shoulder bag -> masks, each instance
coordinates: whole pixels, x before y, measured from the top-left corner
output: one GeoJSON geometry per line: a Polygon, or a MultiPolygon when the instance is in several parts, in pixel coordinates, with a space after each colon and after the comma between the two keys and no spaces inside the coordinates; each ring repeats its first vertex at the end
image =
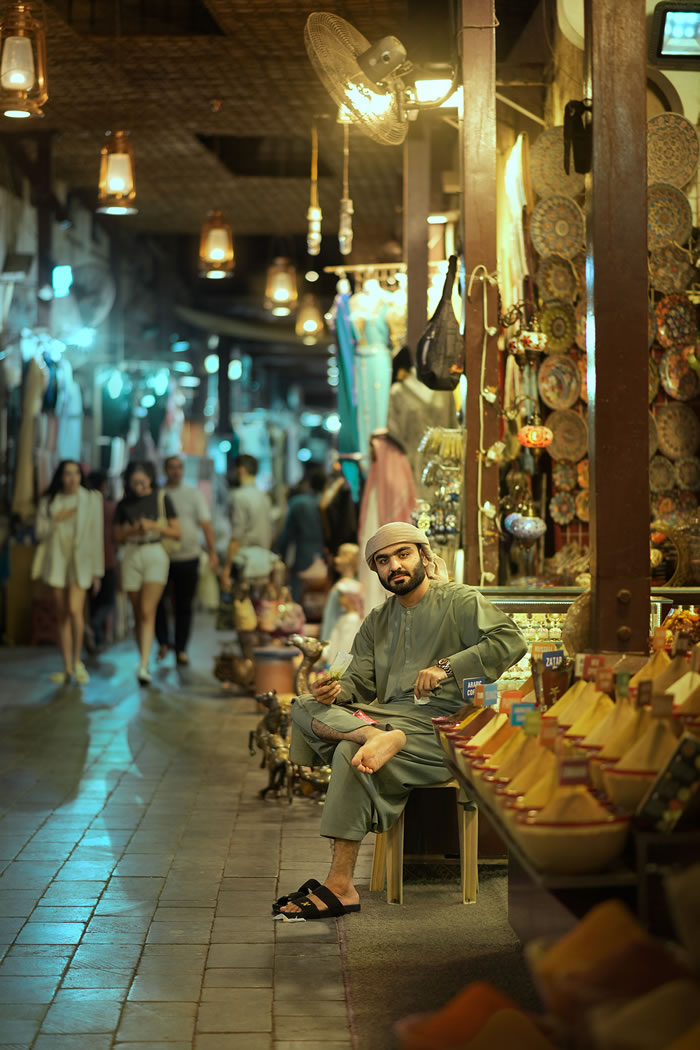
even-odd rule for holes
{"type": "MultiPolygon", "coordinates": [[[[157,495],[158,499],[158,524],[163,527],[168,527],[168,520],[165,508],[165,493],[160,488],[157,495]]],[[[161,543],[166,552],[170,556],[179,551],[181,544],[179,539],[163,536],[161,536],[161,543]]]]}

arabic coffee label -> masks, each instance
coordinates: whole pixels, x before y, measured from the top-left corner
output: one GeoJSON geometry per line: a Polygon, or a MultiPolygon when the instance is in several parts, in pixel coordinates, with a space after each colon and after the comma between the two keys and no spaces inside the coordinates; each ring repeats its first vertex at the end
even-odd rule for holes
{"type": "Polygon", "coordinates": [[[463,698],[467,701],[474,702],[476,695],[477,686],[484,684],[484,677],[476,677],[478,678],[463,679],[463,698]]]}

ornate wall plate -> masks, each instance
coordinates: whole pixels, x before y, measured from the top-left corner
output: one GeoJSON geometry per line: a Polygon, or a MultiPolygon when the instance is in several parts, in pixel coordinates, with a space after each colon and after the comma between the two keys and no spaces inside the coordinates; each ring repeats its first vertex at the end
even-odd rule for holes
{"type": "Polygon", "coordinates": [[[674,464],[668,459],[661,455],[654,455],[649,464],[649,485],[650,491],[657,494],[670,490],[675,485],[675,479],[674,464]]]}
{"type": "Polygon", "coordinates": [[[649,183],[660,182],[682,187],[688,183],[696,171],[700,149],[697,133],[692,123],[680,114],[666,112],[655,115],[647,121],[647,163],[648,179],[649,183]]]}
{"type": "Polygon", "coordinates": [[[555,409],[562,409],[571,408],[579,398],[580,390],[580,374],[576,363],[569,357],[562,354],[548,356],[541,363],[538,374],[538,388],[541,399],[549,407],[555,409]]]}
{"type": "Polygon", "coordinates": [[[583,489],[588,489],[590,484],[589,469],[589,459],[586,457],[577,464],[577,477],[579,486],[583,489]]]}
{"type": "Polygon", "coordinates": [[[549,511],[550,515],[556,524],[563,525],[569,524],[574,519],[576,511],[576,503],[573,494],[568,491],[559,491],[550,499],[549,506],[549,511]]]}
{"type": "Polygon", "coordinates": [[[648,381],[649,387],[648,393],[649,403],[651,404],[657,396],[660,385],[659,371],[658,366],[654,358],[650,354],[649,363],[649,377],[648,381]]]}
{"type": "Polygon", "coordinates": [[[578,463],[588,452],[588,430],[586,422],[581,415],[571,409],[555,410],[547,416],[546,424],[552,431],[554,435],[552,443],[547,447],[547,451],[554,460],[565,460],[578,463]]]}
{"type": "Polygon", "coordinates": [[[670,349],[665,351],[659,365],[659,374],[661,383],[666,393],[671,397],[680,401],[689,401],[696,397],[700,391],[700,378],[696,372],[690,368],[684,350],[670,349]]]}
{"type": "Polygon", "coordinates": [[[588,522],[590,518],[589,500],[590,494],[590,489],[583,489],[576,495],[576,514],[581,521],[588,522]]]}
{"type": "Polygon", "coordinates": [[[573,308],[569,304],[553,302],[546,306],[539,319],[540,327],[547,337],[547,345],[546,350],[547,354],[565,352],[573,343],[575,332],[575,321],[573,308]]]}
{"type": "Polygon", "coordinates": [[[587,305],[584,297],[577,304],[575,308],[575,340],[576,346],[583,351],[587,350],[586,341],[586,309],[587,305]]]}
{"type": "Polygon", "coordinates": [[[649,412],[649,458],[651,459],[658,450],[658,437],[656,421],[653,415],[649,412]]]}
{"type": "Polygon", "coordinates": [[[572,304],[579,290],[578,278],[573,267],[572,261],[559,255],[553,254],[542,259],[537,271],[536,278],[540,298],[545,302],[556,300],[572,304]]]}
{"type": "Polygon", "coordinates": [[[573,197],[580,195],[584,189],[584,175],[574,172],[572,164],[568,176],[564,168],[564,147],[563,126],[555,126],[542,131],[530,150],[529,167],[532,186],[538,197],[543,198],[557,194],[573,197]]]}
{"type": "Polygon", "coordinates": [[[689,252],[673,244],[667,244],[650,252],[649,269],[652,285],[656,290],[666,294],[683,292],[694,275],[694,269],[689,252]]]}
{"type": "Polygon", "coordinates": [[[695,454],[700,444],[700,421],[692,408],[685,404],[676,402],[662,405],[656,410],[656,422],[659,451],[671,459],[676,460],[683,459],[695,454]]]}
{"type": "Polygon", "coordinates": [[[667,183],[654,183],[648,187],[647,215],[648,219],[648,249],[652,251],[670,242],[683,244],[688,240],[692,227],[692,214],[690,204],[683,192],[676,187],[667,183]]]}
{"type": "Polygon", "coordinates": [[[577,484],[577,465],[571,462],[562,461],[554,464],[552,468],[552,483],[559,489],[569,491],[573,490],[577,484]]]}
{"type": "Polygon", "coordinates": [[[674,348],[681,349],[695,342],[697,338],[697,330],[694,305],[687,296],[677,293],[673,293],[662,298],[656,305],[657,333],[657,340],[665,349],[674,348]]]}
{"type": "Polygon", "coordinates": [[[657,325],[655,309],[653,305],[649,302],[648,311],[648,347],[651,348],[656,338],[657,325]]]}
{"type": "Polygon", "coordinates": [[[576,202],[567,196],[559,195],[545,198],[538,203],[532,215],[530,231],[533,244],[538,254],[543,257],[555,254],[571,259],[581,251],[585,237],[585,225],[583,212],[576,202]]]}
{"type": "Polygon", "coordinates": [[[694,456],[678,460],[674,465],[676,482],[680,489],[687,490],[694,492],[700,491],[700,459],[694,456]]]}

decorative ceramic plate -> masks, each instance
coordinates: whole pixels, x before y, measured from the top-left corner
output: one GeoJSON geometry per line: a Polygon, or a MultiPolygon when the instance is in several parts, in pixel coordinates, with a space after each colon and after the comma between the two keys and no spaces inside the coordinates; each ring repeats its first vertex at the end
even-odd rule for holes
{"type": "Polygon", "coordinates": [[[567,196],[560,195],[548,197],[540,201],[532,214],[530,231],[533,244],[539,256],[548,256],[554,254],[568,258],[572,258],[580,253],[585,238],[585,225],[583,212],[576,202],[567,196]]]}
{"type": "Polygon", "coordinates": [[[667,244],[651,252],[649,262],[649,268],[652,286],[657,290],[665,294],[683,292],[694,275],[694,269],[689,252],[673,244],[667,244]]]}
{"type": "Polygon", "coordinates": [[[664,112],[649,119],[647,123],[647,161],[648,181],[667,183],[679,187],[685,186],[693,176],[697,167],[700,148],[696,131],[692,123],[680,114],[664,112]]]}
{"type": "Polygon", "coordinates": [[[576,363],[569,357],[562,354],[546,357],[540,366],[538,374],[538,388],[541,399],[549,407],[555,409],[564,409],[571,408],[579,398],[580,388],[580,375],[576,363]]]}
{"type": "Polygon", "coordinates": [[[576,497],[576,514],[581,521],[588,522],[590,518],[589,501],[590,489],[582,489],[576,497]]]}
{"type": "Polygon", "coordinates": [[[575,517],[576,509],[576,505],[574,497],[570,491],[560,491],[551,498],[549,504],[549,511],[552,518],[556,524],[563,525],[569,524],[575,517]]]}
{"type": "Polygon", "coordinates": [[[573,267],[572,260],[553,254],[542,259],[538,268],[536,277],[540,298],[546,302],[556,300],[572,304],[579,290],[578,279],[573,267]]]}
{"type": "Polygon", "coordinates": [[[681,507],[680,503],[678,499],[679,493],[675,492],[670,492],[663,495],[655,504],[656,510],[656,516],[661,522],[675,523],[681,507]]]}
{"type": "Polygon", "coordinates": [[[584,250],[574,257],[572,261],[577,278],[579,290],[582,294],[585,292],[586,282],[585,270],[586,266],[586,254],[584,250]]]}
{"type": "Polygon", "coordinates": [[[675,293],[663,297],[656,305],[657,331],[657,340],[665,349],[674,348],[682,348],[695,342],[697,337],[697,327],[695,319],[695,309],[693,304],[687,296],[675,293]]]}
{"type": "Polygon", "coordinates": [[[662,455],[656,455],[650,460],[649,469],[649,487],[651,492],[656,493],[665,492],[673,488],[675,481],[675,475],[673,463],[662,455]]]}
{"type": "Polygon", "coordinates": [[[667,183],[654,183],[648,187],[648,249],[652,251],[670,242],[683,244],[688,240],[692,227],[692,214],[689,202],[681,190],[667,183]]]}
{"type": "Polygon", "coordinates": [[[570,462],[562,461],[554,464],[552,470],[552,482],[558,489],[569,491],[573,490],[577,484],[577,468],[576,464],[570,462]]]}
{"type": "Polygon", "coordinates": [[[586,352],[586,318],[587,306],[585,298],[582,298],[575,307],[575,342],[578,348],[586,352]]]}
{"type": "Polygon", "coordinates": [[[548,304],[540,316],[539,321],[541,329],[547,336],[546,353],[560,353],[568,349],[572,344],[575,333],[575,322],[573,309],[569,304],[553,302],[548,304]]]}
{"type": "Polygon", "coordinates": [[[658,449],[658,437],[656,421],[653,415],[649,412],[649,459],[654,456],[658,449]]]}
{"type": "Polygon", "coordinates": [[[650,405],[654,401],[659,391],[660,384],[659,369],[655,359],[650,354],[649,361],[649,377],[648,381],[649,385],[648,396],[650,405]]]}
{"type": "Polygon", "coordinates": [[[576,362],[580,378],[580,390],[579,395],[582,401],[587,404],[588,403],[587,382],[587,355],[583,352],[578,358],[576,362]]]}
{"type": "Polygon", "coordinates": [[[589,474],[589,459],[586,457],[577,464],[577,477],[579,486],[583,489],[588,489],[590,481],[589,474]]]}
{"type": "Polygon", "coordinates": [[[570,175],[566,174],[564,167],[564,147],[563,126],[555,126],[541,132],[530,151],[530,175],[532,186],[538,197],[543,198],[557,194],[573,197],[580,195],[584,189],[584,176],[574,171],[572,162],[570,166],[570,175]]]}
{"type": "Polygon", "coordinates": [[[648,310],[648,347],[651,348],[656,338],[657,326],[656,315],[654,307],[651,303],[649,303],[648,310]]]}
{"type": "Polygon", "coordinates": [[[659,365],[660,380],[664,390],[671,397],[680,401],[688,401],[696,397],[700,389],[700,378],[696,372],[690,368],[684,350],[670,349],[665,351],[659,365]]]}
{"type": "Polygon", "coordinates": [[[565,460],[573,462],[577,462],[587,454],[588,448],[588,429],[584,418],[576,412],[570,409],[553,411],[547,418],[546,424],[552,431],[554,435],[552,443],[547,447],[547,451],[554,460],[565,460]]]}
{"type": "Polygon", "coordinates": [[[679,488],[685,490],[689,490],[695,492],[700,490],[700,459],[694,456],[678,460],[674,465],[676,482],[679,488]]]}
{"type": "Polygon", "coordinates": [[[658,447],[663,454],[674,460],[683,459],[695,454],[700,444],[700,421],[692,408],[688,405],[680,403],[669,403],[660,406],[656,413],[656,422],[658,437],[658,447]]]}

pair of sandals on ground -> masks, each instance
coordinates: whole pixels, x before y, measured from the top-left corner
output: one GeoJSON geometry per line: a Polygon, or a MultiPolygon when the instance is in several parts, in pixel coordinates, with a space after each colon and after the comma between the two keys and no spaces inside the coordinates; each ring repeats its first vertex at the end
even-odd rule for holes
{"type": "Polygon", "coordinates": [[[283,895],[273,902],[272,909],[273,919],[288,922],[300,922],[341,917],[347,914],[360,912],[360,904],[344,905],[332,891],[311,877],[297,891],[288,895],[283,895]],[[289,904],[294,904],[301,910],[297,913],[285,913],[280,909],[289,904]],[[316,903],[310,899],[310,893],[327,905],[325,909],[320,909],[316,903]]]}

